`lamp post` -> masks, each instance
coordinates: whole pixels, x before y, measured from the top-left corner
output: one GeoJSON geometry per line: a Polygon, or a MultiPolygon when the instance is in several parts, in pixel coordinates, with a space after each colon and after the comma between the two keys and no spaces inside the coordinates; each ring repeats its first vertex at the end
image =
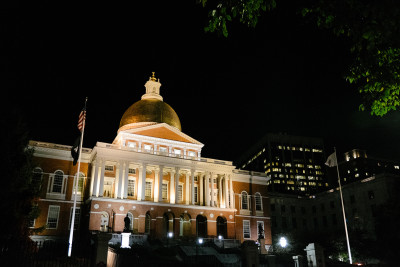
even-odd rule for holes
{"type": "Polygon", "coordinates": [[[167,247],[169,247],[169,240],[173,238],[173,232],[168,232],[167,237],[167,247]]]}
{"type": "Polygon", "coordinates": [[[198,238],[196,244],[196,265],[198,265],[198,246],[203,244],[203,238],[198,238]]]}
{"type": "Polygon", "coordinates": [[[285,237],[281,237],[279,240],[279,245],[283,248],[284,248],[288,245],[287,240],[285,237]]]}

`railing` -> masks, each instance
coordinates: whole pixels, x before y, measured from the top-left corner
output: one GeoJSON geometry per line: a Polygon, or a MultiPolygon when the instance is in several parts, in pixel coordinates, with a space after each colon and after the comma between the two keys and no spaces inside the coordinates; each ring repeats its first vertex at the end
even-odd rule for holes
{"type": "MultiPolygon", "coordinates": [[[[35,141],[31,140],[30,142],[29,140],[29,146],[36,147],[50,148],[54,149],[70,151],[72,147],[72,146],[56,144],[52,143],[43,142],[35,141]]],[[[82,148],[82,152],[85,153],[91,153],[92,149],[86,148],[82,148]]]]}
{"type": "Polygon", "coordinates": [[[105,143],[101,142],[97,142],[96,145],[98,147],[113,149],[120,150],[129,151],[148,154],[163,156],[177,158],[193,160],[215,164],[232,166],[232,162],[230,161],[218,160],[209,158],[205,158],[201,157],[184,155],[166,152],[160,151],[154,151],[154,149],[147,150],[145,149],[138,149],[137,147],[133,147],[123,146],[105,143]]]}

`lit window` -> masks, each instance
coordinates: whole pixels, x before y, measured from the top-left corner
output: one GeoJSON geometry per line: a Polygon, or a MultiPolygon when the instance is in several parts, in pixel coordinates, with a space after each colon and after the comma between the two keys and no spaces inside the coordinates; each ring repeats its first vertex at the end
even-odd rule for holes
{"type": "MultiPolygon", "coordinates": [[[[77,192],[78,196],[80,193],[81,195],[83,191],[84,181],[84,177],[85,177],[83,173],[80,173],[78,181],[78,187],[77,192]]],[[[73,188],[73,193],[77,193],[75,191],[75,184],[73,188]]],[[[75,176],[74,179],[75,181],[75,176]]]]}
{"type": "Polygon", "coordinates": [[[189,151],[188,154],[189,157],[195,157],[196,156],[196,152],[192,151],[189,151]]]}
{"type": "Polygon", "coordinates": [[[53,179],[53,183],[52,192],[56,193],[60,193],[62,192],[63,182],[64,181],[63,172],[61,171],[56,171],[53,179]]]}
{"type": "Polygon", "coordinates": [[[180,202],[182,201],[183,197],[183,187],[180,183],[180,185],[178,185],[177,197],[177,201],[180,202]]]}
{"type": "Polygon", "coordinates": [[[114,170],[114,166],[112,165],[105,165],[105,171],[113,171],[114,170]]]}
{"type": "Polygon", "coordinates": [[[255,193],[255,207],[256,211],[262,211],[262,198],[260,194],[261,193],[256,192],[258,193],[255,193]]]}
{"type": "Polygon", "coordinates": [[[181,155],[181,150],[179,149],[174,149],[174,154],[177,155],[181,155]]]}
{"type": "Polygon", "coordinates": [[[135,196],[135,180],[131,179],[129,179],[128,182],[128,190],[127,195],[132,197],[135,196]]]}
{"type": "Polygon", "coordinates": [[[128,142],[128,147],[132,148],[136,148],[136,143],[134,142],[128,142]]]}
{"type": "Polygon", "coordinates": [[[251,237],[250,232],[250,221],[248,220],[243,220],[243,238],[249,238],[251,237]]]}
{"type": "Polygon", "coordinates": [[[151,145],[145,144],[144,146],[144,150],[148,152],[150,152],[152,147],[151,145]]]}
{"type": "Polygon", "coordinates": [[[146,181],[145,188],[145,197],[147,198],[151,198],[152,188],[152,182],[150,181],[146,181]]]}
{"type": "Polygon", "coordinates": [[[167,152],[167,148],[165,147],[160,147],[159,150],[161,154],[166,154],[167,152]]]}
{"type": "MultiPolygon", "coordinates": [[[[76,207],[75,213],[74,224],[74,230],[75,230],[79,229],[80,219],[80,207],[76,207]]],[[[73,209],[73,207],[71,207],[70,213],[70,217],[68,229],[70,229],[71,225],[73,209]]]]}
{"type": "Polygon", "coordinates": [[[47,221],[47,229],[56,229],[58,224],[58,220],[60,208],[60,206],[58,206],[50,205],[49,207],[47,221]]]}
{"type": "Polygon", "coordinates": [[[168,196],[168,185],[167,183],[163,183],[162,186],[162,198],[163,200],[167,200],[168,196]]]}
{"type": "Polygon", "coordinates": [[[242,196],[241,200],[242,198],[241,208],[245,210],[248,210],[249,209],[248,200],[248,196],[247,192],[243,191],[241,195],[242,195],[242,196]]]}

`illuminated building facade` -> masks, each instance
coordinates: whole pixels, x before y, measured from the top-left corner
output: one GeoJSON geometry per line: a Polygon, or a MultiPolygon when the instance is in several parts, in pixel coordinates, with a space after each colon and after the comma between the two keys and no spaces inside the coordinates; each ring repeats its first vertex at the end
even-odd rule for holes
{"type": "MultiPolygon", "coordinates": [[[[400,162],[386,159],[370,157],[367,156],[367,152],[365,150],[357,149],[352,150],[344,153],[344,162],[339,159],[339,168],[340,176],[342,184],[346,184],[361,180],[380,174],[391,174],[400,175],[400,162]]],[[[328,168],[327,175],[328,173],[331,182],[329,183],[333,186],[337,186],[337,172],[336,168],[328,168]]]]}
{"type": "Polygon", "coordinates": [[[283,134],[270,134],[266,135],[256,144],[246,152],[242,158],[238,160],[237,164],[241,169],[250,170],[254,170],[266,173],[271,179],[267,183],[269,192],[293,193],[299,195],[310,195],[325,190],[330,186],[325,178],[325,168],[324,164],[326,160],[323,143],[322,139],[316,138],[295,136],[283,134]]]}
{"type": "Polygon", "coordinates": [[[265,244],[271,245],[269,206],[266,186],[268,179],[265,173],[237,170],[232,162],[200,157],[203,144],[182,132],[179,118],[173,109],[165,102],[160,94],[161,83],[153,76],[145,83],[146,92],[141,99],[128,108],[122,117],[118,131],[113,143],[98,142],[93,149],[83,149],[80,178],[76,179],[76,166],[73,166],[70,154],[70,146],[31,141],[29,145],[35,149],[35,160],[38,166],[35,170],[35,176],[42,181],[41,195],[37,202],[41,212],[39,217],[32,223],[32,227],[47,225],[46,230],[32,239],[63,237],[68,235],[74,195],[78,196],[76,229],[107,232],[121,232],[124,227],[124,219],[127,215],[131,220],[130,230],[135,234],[148,236],[152,238],[165,238],[170,232],[175,238],[210,237],[221,236],[225,239],[248,240],[257,240],[260,227],[264,230],[265,244]],[[79,182],[77,193],[73,190],[75,182],[79,182]]]}

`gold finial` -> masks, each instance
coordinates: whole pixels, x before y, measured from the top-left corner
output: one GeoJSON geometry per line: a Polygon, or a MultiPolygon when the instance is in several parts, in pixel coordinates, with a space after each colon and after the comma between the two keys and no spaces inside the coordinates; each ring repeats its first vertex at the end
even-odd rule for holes
{"type": "Polygon", "coordinates": [[[157,79],[155,77],[155,72],[152,72],[152,76],[151,79],[152,81],[156,81],[157,79]]]}

